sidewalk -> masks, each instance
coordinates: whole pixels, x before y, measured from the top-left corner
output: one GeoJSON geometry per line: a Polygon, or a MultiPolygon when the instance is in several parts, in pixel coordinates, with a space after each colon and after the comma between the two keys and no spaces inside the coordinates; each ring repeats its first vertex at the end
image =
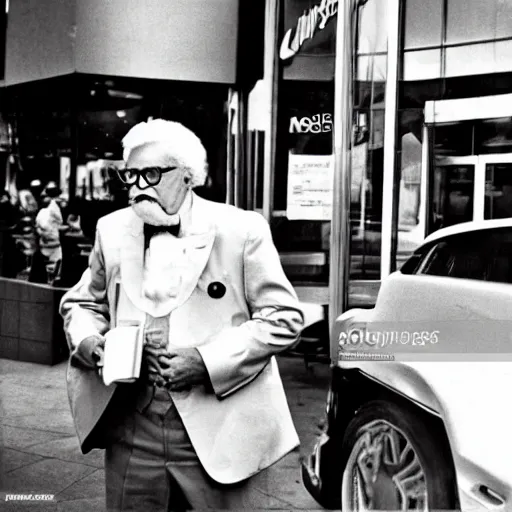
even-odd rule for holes
{"type": "MultiPolygon", "coordinates": [[[[101,512],[104,508],[104,490],[103,451],[94,450],[86,455],[82,455],[79,449],[69,409],[65,381],[66,362],[52,367],[0,359],[0,447],[3,447],[0,460],[4,467],[0,510],[36,510],[40,512],[101,512]],[[6,493],[31,494],[53,494],[56,498],[51,502],[4,502],[6,493]]],[[[278,463],[277,477],[271,488],[262,490],[262,510],[321,510],[320,506],[314,501],[303,487],[300,471],[300,456],[308,453],[315,438],[318,424],[323,414],[330,373],[327,364],[312,364],[307,371],[301,358],[279,357],[279,364],[289,403],[301,441],[301,447],[278,463]]]]}

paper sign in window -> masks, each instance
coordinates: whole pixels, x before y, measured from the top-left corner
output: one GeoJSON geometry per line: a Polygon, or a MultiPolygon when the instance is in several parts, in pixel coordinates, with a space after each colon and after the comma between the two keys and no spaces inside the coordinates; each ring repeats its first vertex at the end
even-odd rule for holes
{"type": "Polygon", "coordinates": [[[287,213],[288,220],[307,220],[330,221],[332,214],[333,176],[333,155],[302,155],[290,154],[288,166],[287,213]]]}

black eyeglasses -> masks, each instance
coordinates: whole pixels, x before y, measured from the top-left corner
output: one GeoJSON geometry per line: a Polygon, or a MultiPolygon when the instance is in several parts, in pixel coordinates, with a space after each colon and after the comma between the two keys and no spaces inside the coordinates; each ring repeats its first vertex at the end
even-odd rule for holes
{"type": "Polygon", "coordinates": [[[130,186],[136,184],[137,184],[138,188],[143,189],[158,185],[161,180],[163,174],[174,170],[178,167],[168,167],[164,168],[158,167],[149,167],[140,169],[131,168],[117,169],[117,173],[120,180],[125,184],[130,186]],[[140,179],[141,176],[143,179],[143,183],[140,179]],[[146,186],[142,186],[144,181],[146,186]]]}

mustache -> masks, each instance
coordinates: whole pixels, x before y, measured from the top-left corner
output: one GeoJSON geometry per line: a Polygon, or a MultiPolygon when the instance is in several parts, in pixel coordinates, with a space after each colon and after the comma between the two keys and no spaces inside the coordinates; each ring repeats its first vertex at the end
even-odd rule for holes
{"type": "Polygon", "coordinates": [[[129,201],[130,204],[136,204],[143,201],[148,201],[153,202],[158,204],[158,201],[152,196],[142,193],[130,198],[129,201]]]}

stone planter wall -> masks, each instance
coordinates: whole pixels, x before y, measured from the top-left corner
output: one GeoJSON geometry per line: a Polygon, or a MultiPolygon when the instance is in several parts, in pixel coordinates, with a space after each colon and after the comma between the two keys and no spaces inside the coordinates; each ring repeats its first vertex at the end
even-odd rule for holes
{"type": "Polygon", "coordinates": [[[0,278],[0,357],[8,359],[53,365],[66,359],[69,353],[63,330],[63,323],[58,311],[60,300],[66,289],[11,279],[0,278]]]}

